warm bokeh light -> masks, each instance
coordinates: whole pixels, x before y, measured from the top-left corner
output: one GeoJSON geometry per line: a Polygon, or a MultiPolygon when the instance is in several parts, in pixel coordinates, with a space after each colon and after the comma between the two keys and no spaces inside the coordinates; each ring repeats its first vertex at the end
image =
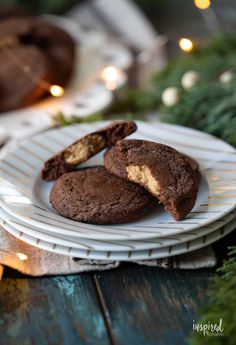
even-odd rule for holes
{"type": "Polygon", "coordinates": [[[22,253],[16,253],[16,254],[21,261],[24,261],[28,259],[27,255],[26,255],[22,253]]]}
{"type": "Polygon", "coordinates": [[[122,72],[117,68],[113,66],[108,66],[101,71],[101,76],[100,74],[101,79],[105,82],[106,86],[109,90],[113,90],[116,89],[118,82],[118,81],[121,77],[122,72]]]}
{"type": "Polygon", "coordinates": [[[204,10],[210,7],[211,3],[211,1],[209,0],[194,0],[194,2],[195,6],[199,9],[204,10]]]}
{"type": "Polygon", "coordinates": [[[109,67],[104,68],[101,73],[101,78],[105,81],[115,81],[119,78],[120,74],[120,70],[118,68],[111,66],[107,66],[109,67]]]}
{"type": "Polygon", "coordinates": [[[181,38],[179,41],[179,45],[182,50],[186,52],[188,52],[192,51],[193,47],[194,47],[193,42],[189,39],[185,38],[181,38]]]}
{"type": "Polygon", "coordinates": [[[62,87],[58,85],[52,85],[49,90],[50,90],[51,95],[55,97],[59,97],[63,96],[64,92],[64,91],[63,87],[62,87]]]}

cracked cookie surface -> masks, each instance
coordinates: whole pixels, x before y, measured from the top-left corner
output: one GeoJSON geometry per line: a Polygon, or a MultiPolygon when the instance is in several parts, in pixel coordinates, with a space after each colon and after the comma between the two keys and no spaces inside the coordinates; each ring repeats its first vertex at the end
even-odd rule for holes
{"type": "Polygon", "coordinates": [[[63,216],[77,221],[94,224],[115,224],[133,221],[139,219],[150,211],[157,203],[154,197],[143,188],[133,183],[120,178],[113,175],[102,167],[96,167],[84,169],[74,172],[63,174],[53,185],[50,196],[50,201],[54,209],[63,216]]]}

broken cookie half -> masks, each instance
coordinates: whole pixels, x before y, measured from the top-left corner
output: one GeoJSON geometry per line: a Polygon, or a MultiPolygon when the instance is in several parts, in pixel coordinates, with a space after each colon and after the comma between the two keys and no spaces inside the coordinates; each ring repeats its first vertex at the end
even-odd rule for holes
{"type": "Polygon", "coordinates": [[[197,197],[198,187],[198,164],[190,158],[180,153],[174,149],[168,146],[150,141],[140,140],[134,140],[121,140],[113,147],[105,153],[104,160],[105,167],[112,173],[120,177],[127,179],[144,187],[152,194],[164,205],[166,210],[177,220],[183,219],[191,210],[194,206],[197,197]]]}
{"type": "Polygon", "coordinates": [[[122,121],[120,122],[114,122],[107,126],[95,132],[89,134],[76,141],[59,153],[52,157],[46,161],[42,170],[41,175],[42,179],[47,181],[54,180],[61,176],[64,173],[69,172],[75,170],[76,166],[81,163],[87,160],[91,157],[103,150],[104,148],[111,147],[118,141],[136,131],[137,127],[133,121],[122,121]]]}

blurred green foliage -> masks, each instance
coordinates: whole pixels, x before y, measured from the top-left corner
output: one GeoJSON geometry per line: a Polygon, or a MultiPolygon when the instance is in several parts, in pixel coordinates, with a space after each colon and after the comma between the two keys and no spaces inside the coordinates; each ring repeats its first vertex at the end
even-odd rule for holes
{"type": "Polygon", "coordinates": [[[83,117],[79,117],[76,115],[71,114],[70,116],[66,116],[61,112],[59,112],[53,116],[53,121],[56,126],[66,126],[81,123],[86,123],[100,121],[104,120],[103,115],[100,113],[96,113],[89,116],[83,117]]]}
{"type": "Polygon", "coordinates": [[[202,307],[201,312],[202,316],[198,322],[207,325],[209,321],[212,324],[219,324],[219,320],[222,319],[223,336],[219,335],[220,336],[212,335],[213,336],[206,335],[204,336],[202,332],[196,332],[195,330],[190,339],[190,345],[236,345],[236,314],[235,310],[236,306],[236,295],[235,291],[236,283],[236,247],[232,247],[230,250],[228,259],[218,271],[219,275],[215,276],[210,285],[209,294],[209,301],[206,305],[202,307]]]}
{"type": "Polygon", "coordinates": [[[75,4],[79,2],[80,1],[74,0],[23,0],[0,0],[0,6],[12,7],[15,6],[24,8],[29,11],[29,13],[35,14],[48,13],[53,13],[57,14],[65,12],[66,10],[70,8],[75,4]]]}
{"type": "MultiPolygon", "coordinates": [[[[85,0],[0,0],[0,6],[21,6],[27,9],[32,13],[38,14],[45,13],[56,13],[54,14],[62,13],[79,3],[87,1],[85,0]]],[[[152,13],[157,11],[160,6],[165,6],[168,2],[171,6],[171,0],[132,0],[147,13],[152,13]]]]}
{"type": "Polygon", "coordinates": [[[178,124],[202,130],[222,138],[236,147],[236,44],[236,36],[228,34],[213,39],[207,46],[198,49],[171,62],[162,72],[155,75],[146,90],[133,90],[128,89],[123,92],[123,96],[112,106],[112,111],[141,113],[158,110],[162,115],[163,120],[167,122],[178,124]],[[171,107],[166,107],[162,105],[161,99],[162,91],[171,86],[175,86],[179,88],[181,93],[181,99],[177,104],[171,107]],[[193,70],[199,73],[200,81],[195,87],[190,90],[184,90],[181,85],[181,79],[184,73],[189,70],[193,70]],[[219,81],[219,75],[227,70],[232,71],[233,77],[229,84],[224,84],[219,81]]]}

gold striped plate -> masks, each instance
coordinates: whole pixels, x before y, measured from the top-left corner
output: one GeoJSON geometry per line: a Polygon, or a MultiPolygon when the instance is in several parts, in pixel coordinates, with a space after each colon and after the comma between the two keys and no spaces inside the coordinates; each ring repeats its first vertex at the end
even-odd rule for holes
{"type": "Polygon", "coordinates": [[[101,241],[90,239],[71,237],[59,234],[48,232],[47,231],[30,225],[10,215],[0,208],[0,218],[20,232],[22,237],[25,234],[35,238],[38,245],[39,241],[46,241],[54,244],[55,245],[60,245],[84,250],[103,251],[128,251],[147,250],[176,245],[185,242],[189,242],[191,241],[207,235],[221,227],[221,228],[231,221],[236,217],[236,211],[233,211],[221,219],[203,227],[190,231],[171,236],[141,240],[128,240],[124,241],[112,240],[107,241],[103,240],[101,241]]]}
{"type": "MultiPolygon", "coordinates": [[[[26,223],[54,233],[62,234],[68,236],[98,240],[132,240],[156,238],[174,235],[190,231],[209,224],[225,215],[234,209],[236,198],[236,152],[234,148],[222,141],[209,135],[187,128],[159,123],[148,124],[143,122],[138,122],[138,130],[131,137],[161,142],[172,146],[178,150],[195,158],[200,164],[202,177],[196,204],[194,208],[187,218],[179,222],[175,222],[168,213],[166,213],[160,205],[153,213],[138,221],[127,224],[107,226],[102,226],[80,223],[61,217],[51,207],[48,200],[48,195],[52,184],[43,182],[40,178],[39,174],[45,160],[79,137],[107,124],[102,122],[92,124],[71,126],[42,133],[22,142],[0,160],[0,203],[3,209],[26,223]]],[[[103,154],[101,153],[82,165],[83,167],[102,164],[103,154]]]]}

